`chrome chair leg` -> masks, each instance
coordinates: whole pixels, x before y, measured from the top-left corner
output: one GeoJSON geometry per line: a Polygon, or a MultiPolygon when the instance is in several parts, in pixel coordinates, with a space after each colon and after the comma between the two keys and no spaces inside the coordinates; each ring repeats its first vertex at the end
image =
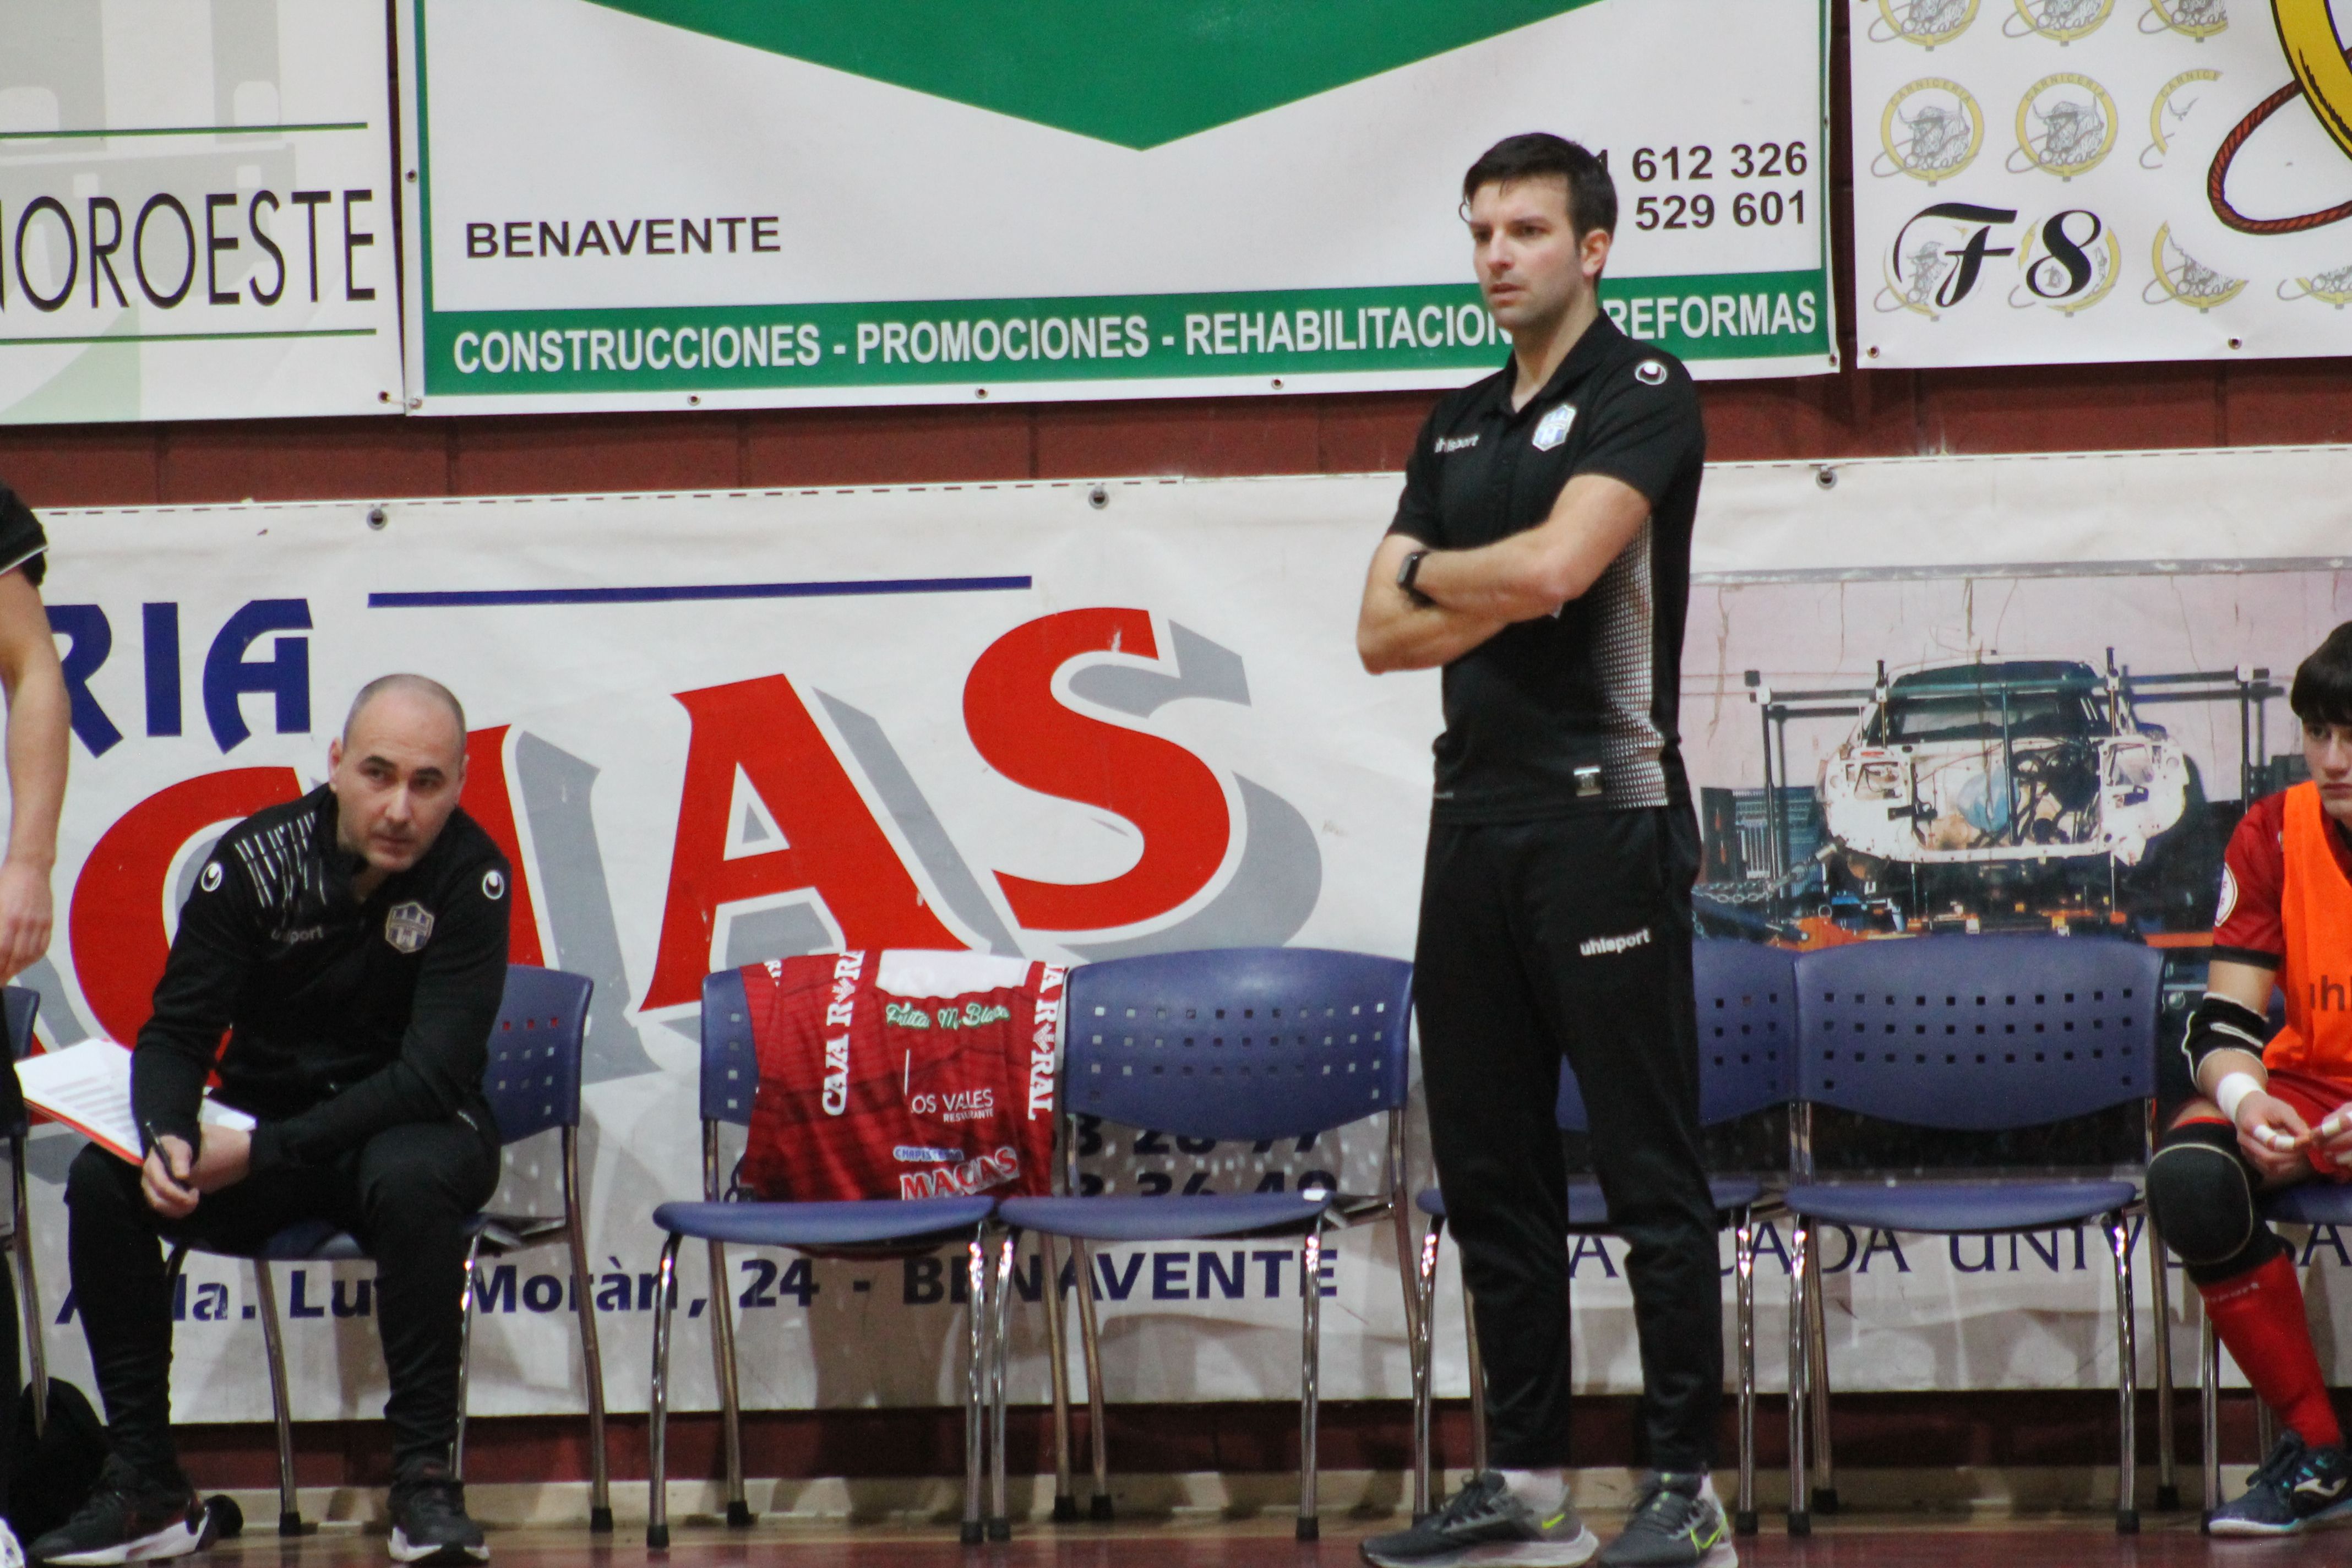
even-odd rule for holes
{"type": "Polygon", "coordinates": [[[2118,1326],[2119,1487],[2116,1518],[2117,1533],[2137,1533],[2140,1521],[2137,1505],[2137,1374],[2135,1309],[2130,1255],[2131,1237],[2125,1215],[2116,1211],[2104,1218],[2114,1264],[2118,1326]]]}
{"type": "Polygon", "coordinates": [[[1295,1533],[1298,1542],[1315,1542],[1319,1536],[1318,1468],[1320,1273],[1322,1237],[1319,1231],[1310,1231],[1303,1240],[1301,1251],[1302,1325],[1300,1499],[1295,1533]]]}
{"type": "Polygon", "coordinates": [[[657,1267],[650,1389],[648,1436],[648,1522],[646,1538],[648,1550],[667,1551],[670,1542],[666,1494],[666,1436],[673,1313],[671,1287],[676,1276],[676,1260],[683,1237],[674,1232],[666,1241],[657,1267]]]}
{"type": "Polygon", "coordinates": [[[1818,1226],[1808,1233],[1810,1281],[1807,1294],[1809,1356],[1807,1380],[1813,1442],[1811,1511],[1834,1515],[1840,1508],[1834,1473],[1830,1407],[1831,1384],[1828,1369],[1824,1279],[1820,1262],[1821,1237],[1818,1226]]]}
{"type": "Polygon", "coordinates": [[[1006,1363],[1009,1352],[1010,1304],[1015,1290],[1013,1266],[1018,1240],[1018,1234],[1009,1229],[1003,1232],[998,1247],[1000,1261],[991,1304],[990,1363],[990,1510],[986,1531],[992,1541],[1008,1541],[1012,1532],[1007,1496],[1006,1416],[1006,1363]]]}
{"type": "Polygon", "coordinates": [[[1471,1405],[1471,1468],[1474,1473],[1483,1473],[1490,1467],[1483,1360],[1477,1330],[1475,1301],[1465,1279],[1463,1285],[1465,1329],[1465,1346],[1471,1405]]]}
{"type": "Polygon", "coordinates": [[[460,1299],[460,1333],[458,1357],[457,1414],[450,1472],[454,1479],[463,1481],[470,1363],[470,1345],[476,1292],[476,1275],[483,1237],[478,1231],[468,1242],[462,1279],[460,1299]]]}
{"type": "Polygon", "coordinates": [[[714,1240],[708,1242],[709,1275],[709,1310],[713,1315],[714,1343],[722,1405],[722,1429],[728,1488],[727,1523],[731,1528],[750,1527],[755,1518],[747,1502],[742,1456],[740,1389],[737,1350],[732,1312],[734,1294],[723,1244],[714,1240]]]}
{"type": "Polygon", "coordinates": [[[2277,1424],[2275,1413],[2267,1403],[2257,1396],[2255,1402],[2257,1454],[2265,1459],[2277,1443],[2277,1424]]]}
{"type": "Polygon", "coordinates": [[[2180,1508],[2177,1468],[2175,1394],[2171,1340],[2168,1252],[2152,1214],[2143,1217],[2143,1233],[2147,1241],[2155,1300],[2151,1320],[2152,1351],[2156,1363],[2158,1471],[2158,1509],[2168,1512],[2180,1508]]]}
{"type": "Polygon", "coordinates": [[[282,1538],[301,1535],[305,1527],[299,1511],[291,1444],[289,1397],[274,1282],[268,1259],[251,1260],[257,1302],[260,1309],[272,1397],[279,1473],[280,1511],[278,1532],[282,1538]]]}
{"type": "Polygon", "coordinates": [[[1789,1256],[1790,1260],[1787,1349],[1788,1357],[1787,1387],[1789,1492],[1787,1531],[1790,1536],[1809,1536],[1811,1522],[1808,1458],[1806,1447],[1807,1409],[1807,1375],[1811,1356],[1807,1328],[1811,1253],[1810,1231],[1802,1216],[1793,1216],[1789,1256]]]}
{"type": "Polygon", "coordinates": [[[1072,1249],[1076,1269],[1076,1291],[1083,1364],[1087,1378],[1094,1493],[1088,1509],[1091,1520],[1107,1522],[1114,1517],[1114,1506],[1108,1479],[1108,1440],[1097,1319],[1095,1299],[1097,1279],[1092,1245],[1073,1237],[1072,1249]]]}
{"type": "Polygon", "coordinates": [[[2203,1516],[2206,1523],[2221,1505],[2218,1421],[2218,1369],[2219,1347],[2210,1317],[2200,1310],[2200,1431],[2204,1502],[2203,1516]]]}
{"type": "Polygon", "coordinates": [[[1742,1209],[1734,1232],[1738,1349],[1738,1497],[1733,1518],[1735,1533],[1751,1535],[1758,1532],[1755,1449],[1756,1371],[1754,1306],[1754,1217],[1752,1210],[1742,1209]]]}
{"type": "Polygon", "coordinates": [[[961,1534],[964,1545],[979,1545],[986,1539],[982,1503],[984,1437],[983,1405],[986,1377],[987,1282],[988,1262],[984,1225],[965,1243],[969,1327],[965,1376],[965,1490],[961,1534]]]}
{"type": "Polygon", "coordinates": [[[1415,1256],[1412,1211],[1404,1193],[1400,1190],[1391,1194],[1391,1216],[1394,1229],[1405,1330],[1408,1345],[1423,1342],[1426,1337],[1421,1330],[1422,1301],[1411,1264],[1415,1256]]]}
{"type": "Polygon", "coordinates": [[[589,1415],[592,1493],[590,1528],[593,1533],[611,1533],[614,1529],[607,1442],[605,1396],[601,1358],[601,1343],[580,1194],[577,1128],[566,1127],[562,1133],[566,1232],[572,1273],[578,1292],[577,1312],[589,1415]]]}
{"type": "Polygon", "coordinates": [[[1067,1362],[1067,1327],[1061,1293],[1057,1240],[1053,1236],[1041,1232],[1037,1237],[1045,1316],[1055,1449],[1055,1496],[1052,1517],[1056,1523],[1075,1521],[1079,1515],[1074,1493],[1071,1451],[1072,1436],[1067,1362]]]}
{"type": "Polygon", "coordinates": [[[1412,1513],[1416,1522],[1432,1513],[1433,1336],[1433,1277],[1444,1222],[1433,1218],[1414,1259],[1412,1285],[1420,1300],[1416,1331],[1409,1340],[1413,1397],[1413,1466],[1412,1513]]]}
{"type": "Polygon", "coordinates": [[[37,1437],[46,1432],[48,1376],[46,1359],[44,1321],[33,1249],[26,1182],[25,1138],[11,1138],[14,1225],[9,1248],[15,1269],[23,1328],[27,1370],[34,1398],[35,1431],[37,1437]]]}

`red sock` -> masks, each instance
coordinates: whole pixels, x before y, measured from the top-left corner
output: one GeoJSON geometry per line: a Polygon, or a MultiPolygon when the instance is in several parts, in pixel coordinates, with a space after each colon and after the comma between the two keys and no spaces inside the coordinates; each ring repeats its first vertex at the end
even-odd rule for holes
{"type": "Polygon", "coordinates": [[[2205,1308],[2219,1337],[2256,1393],[2309,1446],[2341,1445],[2343,1437],[2313,1345],[2293,1256],[2282,1253],[2252,1271],[2215,1285],[2200,1287],[2205,1308]]]}

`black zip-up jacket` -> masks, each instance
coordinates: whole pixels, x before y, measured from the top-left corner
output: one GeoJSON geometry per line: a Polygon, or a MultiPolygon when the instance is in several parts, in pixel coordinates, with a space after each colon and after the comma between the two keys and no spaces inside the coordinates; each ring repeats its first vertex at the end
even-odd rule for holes
{"type": "Polygon", "coordinates": [[[509,943],[509,865],[493,840],[461,810],[454,812],[425,856],[360,903],[351,886],[361,859],[337,842],[337,800],[324,785],[301,799],[253,815],[222,837],[184,907],[151,1018],[140,1032],[133,1059],[132,1103],[147,1137],[167,1132],[194,1142],[201,1093],[215,1064],[222,1081],[218,1099],[257,1116],[250,1168],[329,1163],[389,1126],[465,1116],[488,1140],[497,1134],[481,1089],[488,1040],[502,997],[509,943]]]}

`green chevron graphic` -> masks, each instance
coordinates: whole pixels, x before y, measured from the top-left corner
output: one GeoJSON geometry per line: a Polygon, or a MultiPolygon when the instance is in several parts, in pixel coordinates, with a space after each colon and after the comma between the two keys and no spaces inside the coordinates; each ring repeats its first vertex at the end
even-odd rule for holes
{"type": "Polygon", "coordinates": [[[590,0],[611,9],[1139,150],[1164,143],[1593,4],[1600,0],[590,0]]]}

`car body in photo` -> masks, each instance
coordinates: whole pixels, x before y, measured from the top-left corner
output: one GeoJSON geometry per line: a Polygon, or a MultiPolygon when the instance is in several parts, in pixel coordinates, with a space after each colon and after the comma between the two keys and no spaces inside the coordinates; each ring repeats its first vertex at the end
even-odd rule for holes
{"type": "Polygon", "coordinates": [[[1849,874],[1871,881],[1937,866],[1969,866],[1995,875],[2004,865],[2021,873],[2088,860],[2126,868],[2139,865],[2158,839],[2181,823],[2200,791],[2193,764],[2162,727],[2139,721],[2123,678],[2076,661],[1984,659],[1926,667],[1879,681],[1849,737],[1823,764],[1821,791],[1826,836],[1849,874]]]}

